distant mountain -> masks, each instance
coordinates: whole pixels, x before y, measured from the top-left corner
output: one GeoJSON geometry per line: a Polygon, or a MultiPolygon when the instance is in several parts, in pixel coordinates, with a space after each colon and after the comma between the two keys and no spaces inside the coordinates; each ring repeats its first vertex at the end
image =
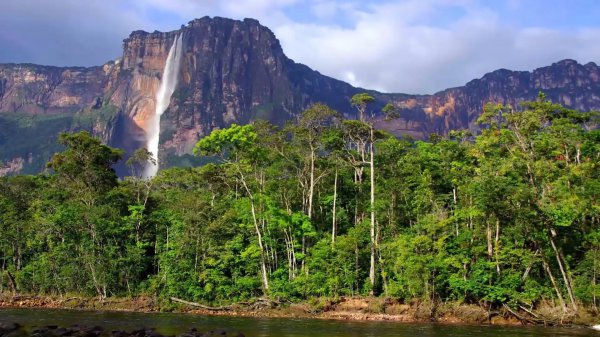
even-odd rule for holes
{"type": "MultiPolygon", "coordinates": [[[[323,102],[352,118],[355,114],[348,101],[352,95],[366,90],[326,76],[286,57],[279,42],[270,30],[251,19],[239,21],[216,17],[203,17],[173,32],[134,32],[123,41],[123,58],[97,67],[53,67],[28,64],[0,64],[0,174],[39,172],[52,153],[58,150],[56,135],[61,131],[86,129],[112,146],[123,148],[130,152],[144,144],[147,136],[149,117],[154,114],[157,92],[167,56],[176,36],[182,34],[183,47],[178,84],[167,110],[161,120],[161,159],[169,165],[183,165],[192,160],[189,154],[196,141],[213,129],[234,123],[243,124],[257,118],[267,119],[277,124],[293,118],[314,102],[323,102]]],[[[387,94],[368,90],[377,100],[377,108],[390,101],[399,108],[401,118],[388,122],[381,121],[378,125],[398,134],[408,134],[421,139],[432,133],[444,134],[453,129],[475,128],[474,123],[484,104],[490,101],[514,104],[535,98],[541,90],[552,100],[580,110],[600,110],[599,68],[593,63],[582,65],[572,60],[564,60],[550,66],[527,72],[517,72],[501,69],[488,74],[461,87],[448,89],[432,95],[387,94]]]]}

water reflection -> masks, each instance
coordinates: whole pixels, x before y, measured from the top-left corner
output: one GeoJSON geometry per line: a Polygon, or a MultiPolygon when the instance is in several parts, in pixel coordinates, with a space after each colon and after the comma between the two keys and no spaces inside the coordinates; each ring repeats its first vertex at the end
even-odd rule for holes
{"type": "Polygon", "coordinates": [[[98,325],[104,327],[106,331],[117,330],[130,330],[153,327],[162,334],[177,334],[185,332],[192,327],[197,327],[201,331],[220,329],[243,332],[247,337],[315,337],[319,336],[336,337],[491,337],[518,337],[523,336],[542,337],[575,336],[600,336],[600,332],[585,328],[506,327],[433,324],[412,324],[392,322],[356,322],[310,319],[272,318],[256,318],[205,316],[186,314],[158,313],[137,313],[33,309],[0,309],[0,322],[16,322],[30,327],[49,325],[69,326],[75,324],[90,326],[98,325]]]}

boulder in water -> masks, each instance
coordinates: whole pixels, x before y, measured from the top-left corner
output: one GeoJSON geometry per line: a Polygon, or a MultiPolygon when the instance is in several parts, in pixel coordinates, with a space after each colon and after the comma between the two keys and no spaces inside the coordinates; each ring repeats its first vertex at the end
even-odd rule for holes
{"type": "Polygon", "coordinates": [[[9,333],[17,330],[21,328],[21,325],[17,323],[0,323],[0,336],[3,336],[9,333]]]}

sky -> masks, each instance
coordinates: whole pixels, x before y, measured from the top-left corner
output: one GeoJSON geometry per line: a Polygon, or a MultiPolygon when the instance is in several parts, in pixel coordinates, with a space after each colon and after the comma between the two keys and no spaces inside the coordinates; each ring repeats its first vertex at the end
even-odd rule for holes
{"type": "Polygon", "coordinates": [[[594,0],[0,0],[0,63],[32,63],[61,66],[82,66],[99,65],[122,56],[122,41],[133,30],[160,31],[176,30],[195,18],[218,16],[236,19],[255,18],[273,31],[280,41],[287,56],[324,74],[364,88],[390,92],[426,94],[461,85],[496,69],[532,70],[569,57],[583,64],[590,62],[600,63],[600,1],[594,0]]]}

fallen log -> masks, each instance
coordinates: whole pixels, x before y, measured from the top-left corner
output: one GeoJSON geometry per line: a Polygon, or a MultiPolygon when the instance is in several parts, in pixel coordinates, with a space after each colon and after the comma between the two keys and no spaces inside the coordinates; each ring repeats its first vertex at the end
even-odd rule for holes
{"type": "Polygon", "coordinates": [[[197,307],[208,310],[215,311],[219,311],[232,310],[231,306],[212,307],[193,302],[188,301],[173,297],[170,297],[170,300],[176,302],[184,304],[191,306],[197,307]]]}
{"type": "Polygon", "coordinates": [[[519,320],[522,324],[531,323],[531,321],[524,317],[523,317],[511,309],[508,305],[504,304],[503,303],[503,307],[509,311],[513,316],[519,320]]]}
{"type": "Polygon", "coordinates": [[[507,305],[503,304],[504,308],[506,309],[523,324],[542,324],[545,326],[549,325],[554,326],[560,325],[560,322],[555,320],[545,318],[533,313],[533,312],[521,306],[520,307],[528,313],[535,317],[532,318],[521,316],[507,305]]]}

